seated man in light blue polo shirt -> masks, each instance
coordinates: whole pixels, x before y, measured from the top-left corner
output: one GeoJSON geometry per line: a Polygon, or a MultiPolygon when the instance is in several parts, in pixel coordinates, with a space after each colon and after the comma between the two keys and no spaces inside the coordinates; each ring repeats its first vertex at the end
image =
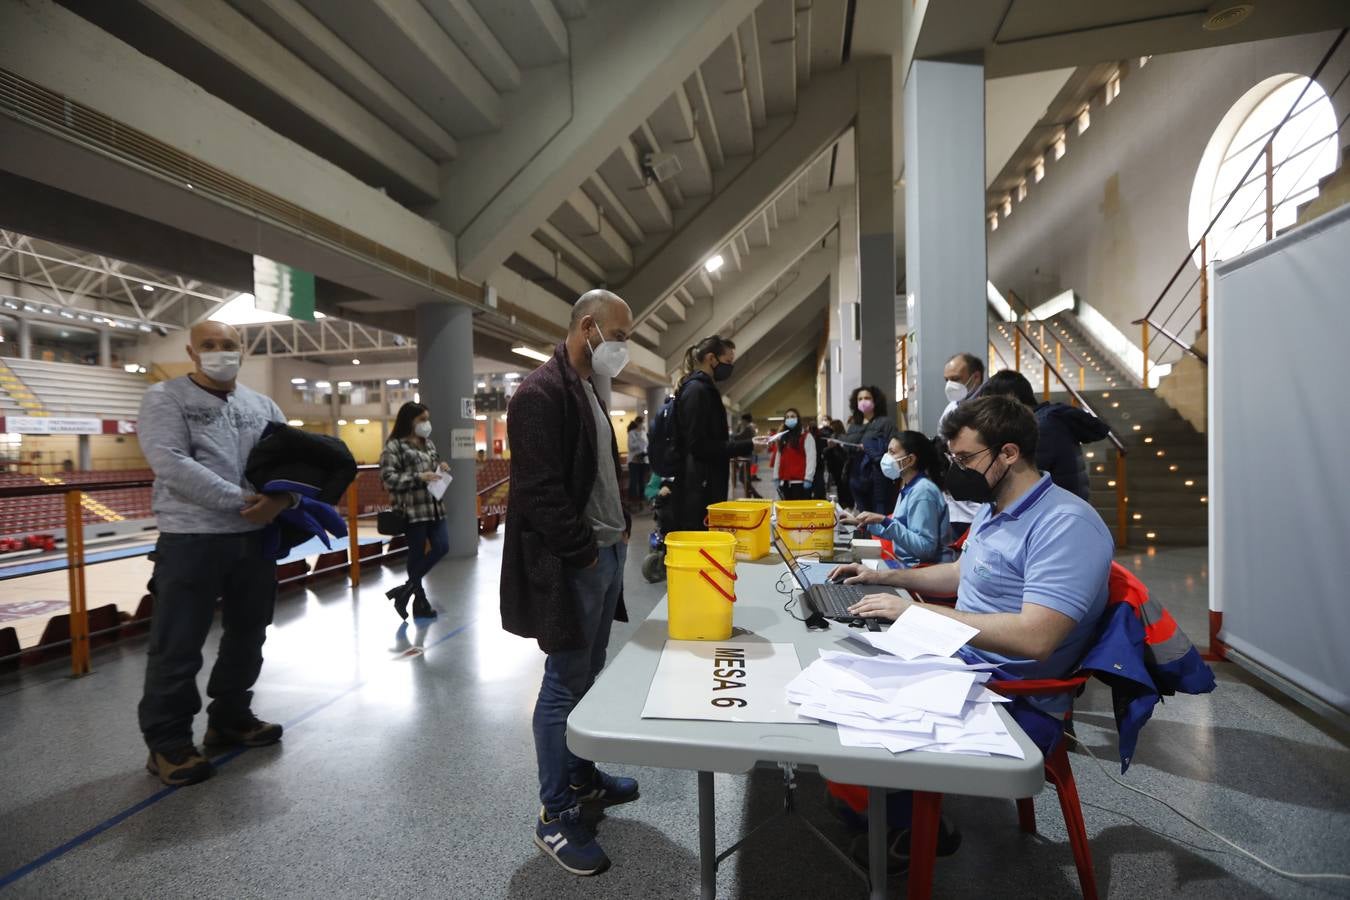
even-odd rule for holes
{"type": "MultiPolygon", "coordinates": [[[[945,484],[952,497],[984,503],[972,524],[960,561],[926,568],[876,571],[856,566],[840,566],[833,577],[847,576],[848,583],[885,584],[931,595],[958,595],[955,608],[927,607],[980,630],[967,649],[987,661],[999,663],[1005,675],[1022,679],[1061,678],[1070,674],[1091,645],[1106,606],[1113,541],[1100,516],[1086,501],[1059,487],[1036,468],[1037,423],[1031,411],[1010,397],[993,396],[963,403],[941,425],[952,463],[945,484]]],[[[871,594],[850,609],[855,615],[896,619],[913,601],[907,596],[871,594]]],[[[1071,700],[1063,695],[1035,704],[1044,711],[1063,711],[1071,700]]]]}

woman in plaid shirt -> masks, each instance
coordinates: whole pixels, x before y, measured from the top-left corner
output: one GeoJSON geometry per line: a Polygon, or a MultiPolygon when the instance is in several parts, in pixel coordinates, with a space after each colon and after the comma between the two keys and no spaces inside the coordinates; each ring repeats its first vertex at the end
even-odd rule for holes
{"type": "Polygon", "coordinates": [[[428,602],[423,586],[423,578],[448,550],[448,532],[440,502],[431,495],[428,486],[440,473],[449,471],[449,465],[440,459],[434,444],[430,439],[431,427],[428,408],[421,403],[407,402],[399,409],[393,430],[380,458],[381,478],[390,495],[392,506],[407,515],[408,525],[406,535],[408,549],[407,582],[387,592],[398,614],[406,621],[408,599],[412,597],[414,618],[435,618],[437,613],[428,602]]]}

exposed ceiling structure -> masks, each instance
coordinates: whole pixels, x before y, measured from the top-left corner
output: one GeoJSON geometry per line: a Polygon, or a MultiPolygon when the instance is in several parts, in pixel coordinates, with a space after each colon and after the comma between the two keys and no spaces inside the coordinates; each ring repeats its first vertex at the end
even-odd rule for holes
{"type": "Polygon", "coordinates": [[[1110,60],[1183,51],[1334,29],[1350,24],[1350,5],[1341,0],[1257,0],[1247,3],[1198,0],[1132,0],[1126,3],[1050,2],[1043,0],[969,0],[959,3],[928,1],[922,12],[922,23],[914,40],[914,58],[939,59],[978,52],[982,55],[989,78],[1094,64],[1110,60]]]}

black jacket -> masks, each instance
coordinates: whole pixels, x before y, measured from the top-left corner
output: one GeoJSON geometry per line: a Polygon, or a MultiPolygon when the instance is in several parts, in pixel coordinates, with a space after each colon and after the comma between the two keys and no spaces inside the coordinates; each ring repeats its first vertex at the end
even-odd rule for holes
{"type": "Polygon", "coordinates": [[[259,486],[275,481],[286,481],[315,488],[314,493],[306,495],[325,503],[336,504],[356,476],[357,465],[348,447],[338,438],[312,433],[281,423],[267,424],[261,438],[250,453],[246,463],[245,476],[252,485],[259,486]]]}
{"type": "Polygon", "coordinates": [[[346,527],[339,512],[332,509],[356,477],[357,465],[347,446],[338,438],[310,433],[288,425],[274,422],[267,425],[247,460],[245,474],[249,482],[263,491],[297,493],[303,498],[300,507],[284,512],[268,527],[265,539],[269,553],[275,558],[284,558],[291,549],[316,536],[328,543],[324,531],[346,537],[346,527]]]}
{"type": "Polygon", "coordinates": [[[1090,500],[1090,478],[1081,444],[1104,440],[1111,429],[1107,423],[1081,409],[1063,404],[1046,402],[1039,405],[1035,412],[1039,431],[1036,458],[1038,468],[1049,473],[1054,483],[1086,500],[1090,500]]]}
{"type": "MultiPolygon", "coordinates": [[[[500,583],[500,607],[504,630],[535,639],[545,653],[579,648],[585,644],[576,599],[569,587],[568,571],[584,569],[597,560],[598,550],[592,529],[585,519],[585,509],[595,482],[599,453],[620,469],[617,441],[612,437],[608,447],[598,447],[595,419],[580,377],[568,360],[565,344],[558,345],[553,358],[523,379],[508,405],[507,436],[511,452],[510,495],[506,516],[500,583]]],[[[615,619],[628,621],[621,593],[615,619]]]]}
{"type": "Polygon", "coordinates": [[[733,457],[748,456],[753,452],[753,440],[731,440],[721,393],[707,373],[696,371],[684,382],[678,391],[675,409],[675,426],[680,463],[673,489],[675,530],[703,530],[708,505],[727,500],[730,475],[730,461],[733,457]]]}

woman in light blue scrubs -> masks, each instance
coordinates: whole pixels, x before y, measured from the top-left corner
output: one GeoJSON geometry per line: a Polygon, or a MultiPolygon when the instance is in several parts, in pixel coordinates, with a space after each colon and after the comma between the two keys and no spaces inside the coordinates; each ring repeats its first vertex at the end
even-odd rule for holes
{"type": "Polygon", "coordinates": [[[948,508],[942,494],[942,456],[932,441],[924,434],[914,431],[903,431],[893,438],[880,462],[882,472],[889,478],[901,481],[901,492],[891,516],[863,512],[857,518],[858,524],[867,527],[871,534],[891,542],[898,562],[906,568],[918,565],[951,561],[948,508]]]}

